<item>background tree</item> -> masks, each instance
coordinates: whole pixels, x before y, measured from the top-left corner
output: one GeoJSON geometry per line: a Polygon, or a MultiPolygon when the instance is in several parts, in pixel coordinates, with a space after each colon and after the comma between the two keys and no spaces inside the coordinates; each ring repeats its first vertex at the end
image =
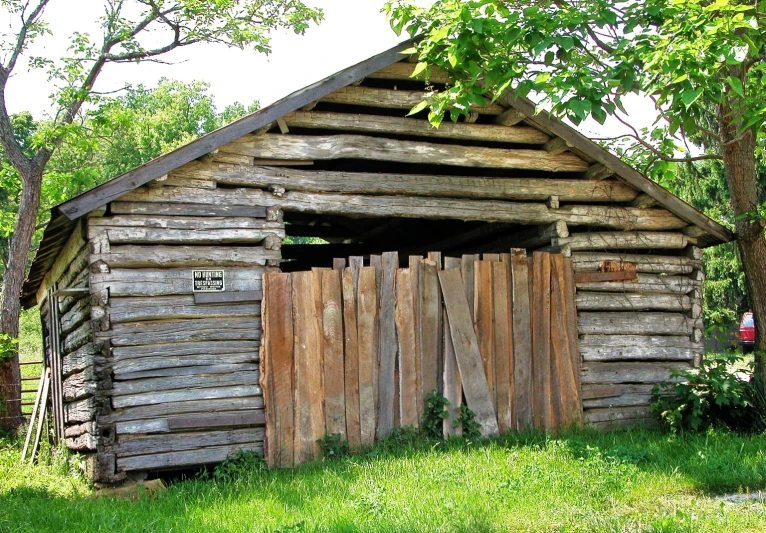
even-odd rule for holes
{"type": "MultiPolygon", "coordinates": [[[[765,0],[545,0],[533,3],[514,0],[438,0],[425,9],[403,1],[389,2],[386,7],[395,30],[424,35],[413,51],[419,54],[418,72],[435,65],[452,73],[456,84],[432,97],[431,122],[439,123],[449,105],[453,105],[452,119],[488,93],[497,98],[510,87],[521,97],[535,92],[556,117],[568,118],[577,125],[589,116],[602,123],[610,114],[630,127],[622,98],[629,93],[643,94],[655,103],[657,119],[654,127],[641,131],[632,127],[630,135],[642,150],[648,175],[658,177],[673,161],[719,159],[724,167],[738,247],[757,324],[766,325],[766,240],[763,233],[766,222],[760,211],[756,165],[757,155],[763,150],[766,133],[766,34],[763,17],[766,11],[765,0]],[[708,152],[692,157],[678,157],[679,150],[686,151],[686,141],[692,136],[704,136],[708,152]],[[709,118],[711,108],[715,110],[714,120],[709,118]]],[[[759,376],[766,381],[766,326],[759,328],[757,363],[759,376]]]]}
{"type": "MultiPolygon", "coordinates": [[[[0,342],[17,337],[20,305],[19,298],[24,278],[39,205],[44,173],[51,158],[67,137],[78,129],[76,122],[86,104],[93,99],[93,86],[107,64],[154,60],[175,49],[201,43],[218,43],[265,52],[270,50],[269,32],[275,28],[289,28],[299,33],[321,18],[321,11],[307,7],[299,0],[103,0],[104,12],[99,21],[101,35],[95,41],[86,33],[76,32],[71,36],[68,54],[61,58],[27,57],[30,68],[45,69],[57,86],[53,99],[52,119],[36,131],[27,145],[7,110],[6,90],[19,63],[28,54],[30,44],[50,33],[43,16],[46,6],[56,0],[0,0],[0,5],[15,22],[13,30],[0,36],[0,142],[5,156],[21,182],[18,210],[8,248],[0,307],[0,342]]],[[[16,427],[20,422],[20,380],[18,358],[12,350],[0,349],[0,411],[0,427],[16,427]]]]}

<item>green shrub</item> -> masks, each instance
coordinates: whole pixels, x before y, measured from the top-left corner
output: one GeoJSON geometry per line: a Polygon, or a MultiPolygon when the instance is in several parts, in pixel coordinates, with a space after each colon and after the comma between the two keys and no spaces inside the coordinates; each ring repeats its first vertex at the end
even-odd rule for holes
{"type": "Polygon", "coordinates": [[[241,450],[234,456],[227,459],[217,466],[212,475],[213,479],[220,482],[229,483],[237,481],[250,476],[254,473],[267,470],[266,464],[263,458],[258,452],[241,450]]]}
{"type": "Polygon", "coordinates": [[[328,459],[338,459],[347,456],[349,453],[349,445],[348,441],[343,439],[340,433],[326,435],[317,441],[319,444],[325,458],[328,459]]]}
{"type": "Polygon", "coordinates": [[[475,418],[476,418],[475,414],[465,403],[460,405],[458,416],[453,425],[456,427],[460,426],[462,429],[462,436],[467,441],[475,441],[481,438],[480,424],[476,422],[475,418]]]}
{"type": "Polygon", "coordinates": [[[434,390],[427,395],[427,402],[422,417],[422,429],[423,433],[426,437],[439,440],[443,439],[443,421],[450,415],[445,408],[451,403],[445,398],[439,394],[438,390],[434,390]]]}
{"type": "Polygon", "coordinates": [[[764,403],[758,399],[762,397],[753,381],[753,363],[743,363],[740,353],[732,352],[705,357],[699,369],[692,371],[684,371],[672,370],[671,378],[683,378],[682,382],[654,386],[651,407],[652,413],[672,429],[702,430],[712,426],[724,425],[737,430],[762,430],[764,419],[759,409],[764,403]],[[738,377],[730,369],[735,366],[740,368],[738,377]]]}

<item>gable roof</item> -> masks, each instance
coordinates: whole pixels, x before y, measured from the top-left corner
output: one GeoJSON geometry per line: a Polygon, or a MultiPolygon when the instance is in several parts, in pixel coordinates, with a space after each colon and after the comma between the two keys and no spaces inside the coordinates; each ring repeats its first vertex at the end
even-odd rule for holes
{"type": "MultiPolygon", "coordinates": [[[[124,194],[203,156],[247,134],[269,125],[278,119],[318,100],[335,91],[359,81],[379,70],[402,60],[402,52],[414,45],[418,37],[402,42],[394,47],[291,94],[245,117],[135,168],[51,209],[51,219],[47,226],[23,289],[22,304],[27,307],[35,304],[34,298],[39,287],[80,217],[111,202],[124,194]]],[[[570,126],[552,117],[545,111],[537,113],[535,104],[527,98],[517,98],[510,89],[498,99],[499,103],[522,113],[527,123],[545,132],[559,137],[565,141],[570,150],[590,161],[604,166],[624,181],[654,199],[657,203],[683,220],[702,229],[708,236],[705,245],[731,241],[735,237],[732,232],[658,185],[570,126]]]]}

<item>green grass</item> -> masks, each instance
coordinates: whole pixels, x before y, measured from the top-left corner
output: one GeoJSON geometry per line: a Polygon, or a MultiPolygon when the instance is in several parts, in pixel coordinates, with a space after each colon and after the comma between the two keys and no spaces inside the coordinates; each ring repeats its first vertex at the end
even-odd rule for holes
{"type": "Polygon", "coordinates": [[[436,531],[447,532],[554,531],[670,533],[687,532],[766,531],[766,506],[763,502],[723,503],[718,494],[751,491],[766,487],[766,436],[743,436],[721,431],[676,436],[653,430],[635,430],[627,432],[600,433],[583,431],[548,439],[539,435],[511,436],[480,444],[422,442],[378,447],[360,456],[306,465],[290,471],[254,471],[229,481],[195,479],[171,485],[167,491],[133,501],[90,498],[91,490],[76,472],[72,459],[55,452],[38,467],[18,467],[18,443],[10,440],[0,442],[0,532],[76,531],[209,532],[292,531],[436,531]]]}

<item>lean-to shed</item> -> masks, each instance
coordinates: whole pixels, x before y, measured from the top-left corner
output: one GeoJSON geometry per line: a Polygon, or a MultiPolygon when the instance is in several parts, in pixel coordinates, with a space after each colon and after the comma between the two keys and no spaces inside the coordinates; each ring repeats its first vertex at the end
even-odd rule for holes
{"type": "MultiPolygon", "coordinates": [[[[512,420],[523,411],[522,377],[534,397],[542,379],[547,397],[555,397],[562,370],[556,366],[558,346],[544,347],[543,371],[535,361],[527,372],[520,366],[524,343],[549,342],[535,327],[554,332],[572,300],[570,351],[578,421],[599,425],[645,419],[651,386],[667,379],[669,368],[697,365],[702,349],[702,248],[733,239],[731,233],[568,126],[534,110],[532,102],[510,94],[472,110],[469,119],[432,129],[423,113],[405,116],[424,97],[425,81],[409,78],[414,66],[400,53],[412,44],[407,42],[351,67],[55,207],[23,291],[24,306],[38,305],[43,316],[46,358],[52,370],[51,411],[56,433],[70,448],[89,454],[93,479],[105,482],[118,480],[128,472],[179,468],[219,462],[240,450],[263,450],[267,426],[299,448],[338,422],[331,413],[343,411],[340,434],[351,436],[351,424],[364,443],[389,426],[417,420],[423,401],[407,411],[408,386],[425,393],[428,381],[458,404],[476,376],[493,395],[486,409],[497,414],[501,431],[522,426],[512,420]],[[260,373],[262,280],[265,272],[296,272],[344,266],[347,257],[355,277],[338,277],[316,289],[316,310],[298,302],[311,283],[306,276],[273,278],[272,287],[291,282],[290,318],[280,323],[276,302],[270,309],[272,324],[295,324],[295,335],[280,329],[269,332],[296,350],[283,368],[271,352],[271,384],[260,373]],[[326,323],[313,333],[324,346],[310,362],[301,348],[306,309],[326,323]],[[368,391],[358,381],[362,369],[349,366],[351,347],[361,353],[364,342],[372,351],[370,373],[376,380],[368,391]],[[335,331],[328,326],[327,301],[341,301],[346,314],[346,281],[359,298],[335,331]],[[478,295],[484,274],[500,282],[493,304],[485,308],[478,295]],[[433,300],[443,328],[428,338],[424,302],[433,300]],[[324,373],[325,397],[299,385],[299,378],[324,373]],[[426,377],[425,349],[429,342],[439,350],[433,377],[426,377]],[[333,362],[340,362],[341,395],[331,397],[333,362]],[[530,258],[521,250],[556,252],[567,260],[530,258]],[[532,282],[529,289],[511,267],[511,251],[532,282]],[[506,316],[507,333],[482,335],[483,324],[497,328],[506,316]],[[360,296],[367,282],[379,292],[372,304],[360,296]],[[328,417],[313,434],[305,429],[312,416],[328,417]],[[362,321],[373,316],[373,341],[363,335],[362,321]],[[319,237],[330,244],[304,244],[289,237],[319,237]],[[482,355],[477,375],[468,366],[472,352],[482,355]],[[466,333],[455,323],[466,316],[477,328],[466,333]],[[364,398],[371,402],[375,424],[366,424],[364,398]],[[390,307],[379,294],[401,288],[390,307]],[[281,396],[295,402],[288,413],[279,412],[281,396]],[[297,426],[285,430],[278,421],[294,415],[297,426]],[[412,379],[407,361],[412,354],[418,375],[412,379]],[[369,263],[379,275],[358,275],[369,263]],[[406,275],[395,268],[410,257],[406,275]],[[487,362],[508,352],[510,360],[487,362]],[[409,319],[414,333],[402,334],[409,319]],[[380,384],[390,375],[392,390],[380,384]],[[452,282],[466,291],[451,292],[452,282]]],[[[437,72],[429,82],[438,89],[449,81],[437,72]]],[[[561,421],[561,404],[541,402],[561,421]]]]}

